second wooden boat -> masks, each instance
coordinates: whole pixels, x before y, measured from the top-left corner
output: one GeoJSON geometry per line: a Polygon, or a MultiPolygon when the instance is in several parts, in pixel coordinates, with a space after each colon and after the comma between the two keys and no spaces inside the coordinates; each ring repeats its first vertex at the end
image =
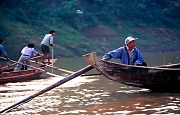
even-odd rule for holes
{"type": "Polygon", "coordinates": [[[45,71],[37,70],[32,69],[34,70],[23,70],[15,72],[14,71],[8,72],[3,72],[0,76],[0,84],[2,84],[10,82],[21,82],[35,79],[39,78],[43,73],[45,71]]]}

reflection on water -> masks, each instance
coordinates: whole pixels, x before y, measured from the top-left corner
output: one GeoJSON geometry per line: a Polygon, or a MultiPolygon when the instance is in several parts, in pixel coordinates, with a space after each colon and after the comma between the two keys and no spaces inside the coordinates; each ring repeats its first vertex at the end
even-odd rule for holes
{"type": "MultiPolygon", "coordinates": [[[[90,114],[88,115],[97,114],[150,114],[180,114],[180,92],[174,92],[173,93],[167,92],[151,92],[150,90],[128,86],[109,80],[102,76],[92,76],[80,77],[80,76],[58,87],[35,98],[31,101],[23,105],[22,105],[8,113],[9,115],[30,114],[50,115],[63,114],[90,114]]],[[[61,75],[58,77],[50,77],[47,75],[42,75],[43,79],[34,80],[30,82],[12,83],[8,83],[0,86],[0,109],[11,105],[41,90],[63,78],[68,75],[60,72],[54,71],[55,73],[61,75]]],[[[61,59],[59,63],[57,61],[56,66],[60,66],[60,67],[75,71],[85,66],[87,64],[78,58],[72,58],[70,59],[61,59]]]]}

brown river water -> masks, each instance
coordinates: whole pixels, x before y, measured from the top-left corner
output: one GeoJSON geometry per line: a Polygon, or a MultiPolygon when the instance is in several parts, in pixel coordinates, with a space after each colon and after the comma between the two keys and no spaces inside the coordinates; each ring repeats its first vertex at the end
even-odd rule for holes
{"type": "MultiPolygon", "coordinates": [[[[147,89],[138,88],[125,85],[110,80],[101,75],[97,76],[80,76],[35,98],[29,102],[22,105],[16,108],[5,114],[6,115],[25,115],[29,114],[38,115],[59,115],[63,114],[74,115],[106,115],[145,114],[180,114],[180,92],[153,92],[147,89]]],[[[66,77],[67,74],[53,70],[49,69],[49,71],[59,75],[59,77],[50,77],[49,75],[45,75],[41,76],[41,79],[33,80],[29,82],[9,83],[0,86],[0,110],[17,102],[37,92],[66,77]]],[[[144,56],[147,61],[148,65],[152,66],[172,63],[180,63],[180,52],[172,52],[174,53],[160,54],[158,53],[153,55],[148,53],[144,56]],[[156,56],[156,59],[152,58],[156,56]]],[[[76,71],[88,64],[80,58],[60,58],[58,62],[56,62],[55,66],[74,71],[76,71]]],[[[98,72],[93,70],[91,73],[98,72]]]]}

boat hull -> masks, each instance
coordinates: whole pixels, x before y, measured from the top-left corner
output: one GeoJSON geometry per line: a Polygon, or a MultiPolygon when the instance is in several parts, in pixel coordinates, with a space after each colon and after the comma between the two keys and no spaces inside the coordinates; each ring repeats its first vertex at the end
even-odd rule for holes
{"type": "Polygon", "coordinates": [[[4,73],[0,75],[0,84],[2,84],[10,82],[21,82],[35,79],[39,78],[43,73],[43,71],[35,70],[21,70],[23,71],[11,72],[2,72],[4,73]]]}

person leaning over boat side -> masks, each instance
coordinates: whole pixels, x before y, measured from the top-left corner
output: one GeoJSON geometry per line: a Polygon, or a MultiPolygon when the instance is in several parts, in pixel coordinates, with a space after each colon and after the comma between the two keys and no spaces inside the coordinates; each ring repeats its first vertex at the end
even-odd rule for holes
{"type": "Polygon", "coordinates": [[[136,48],[135,40],[139,39],[138,38],[134,38],[131,36],[127,37],[125,40],[125,45],[127,46],[121,47],[119,48],[114,50],[107,53],[103,56],[103,60],[107,61],[112,58],[116,58],[114,59],[120,58],[121,63],[123,64],[132,65],[147,66],[146,61],[145,63],[143,57],[141,53],[138,49],[139,48],[136,48]]]}
{"type": "MultiPolygon", "coordinates": [[[[44,56],[47,56],[48,62],[48,64],[52,63],[50,61],[50,46],[53,47],[53,37],[55,36],[55,32],[56,31],[52,30],[48,33],[50,34],[46,34],[43,39],[41,43],[41,49],[44,56]]],[[[42,60],[42,63],[44,63],[44,57],[42,60]]]]}
{"type": "MultiPolygon", "coordinates": [[[[32,55],[38,55],[36,56],[40,55],[43,56],[41,54],[36,51],[35,52],[34,45],[35,44],[28,44],[27,46],[22,49],[20,58],[19,58],[18,62],[21,63],[22,63],[26,62],[26,65],[30,65],[30,59],[32,55]]],[[[17,64],[14,70],[14,71],[18,71],[21,70],[22,66],[22,64],[17,64]]]]}

